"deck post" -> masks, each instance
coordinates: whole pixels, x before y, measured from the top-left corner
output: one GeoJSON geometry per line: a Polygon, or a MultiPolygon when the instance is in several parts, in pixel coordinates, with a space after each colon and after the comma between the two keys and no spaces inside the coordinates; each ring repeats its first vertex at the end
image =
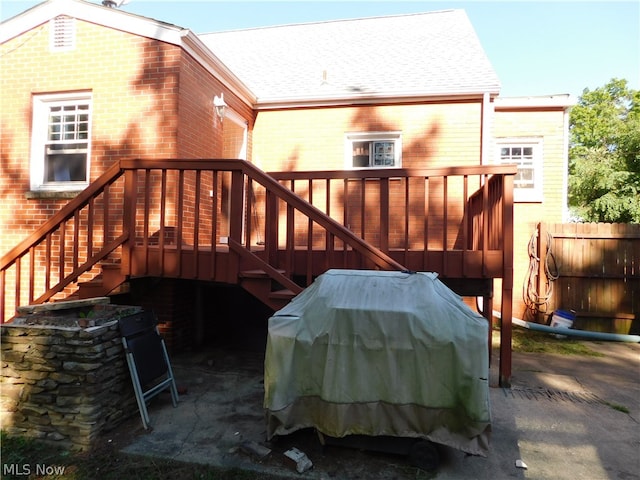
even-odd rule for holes
{"type": "Polygon", "coordinates": [[[380,250],[388,254],[389,252],[389,230],[390,208],[389,191],[390,183],[389,178],[380,178],[380,197],[379,204],[380,212],[379,210],[380,220],[380,250]]]}
{"type": "Polygon", "coordinates": [[[513,286],[513,258],[514,224],[513,197],[514,175],[508,174],[503,176],[503,273],[501,307],[500,361],[499,385],[504,388],[511,387],[512,347],[512,308],[513,286]]]}
{"type": "Polygon", "coordinates": [[[269,264],[273,265],[277,264],[278,252],[278,246],[279,242],[278,237],[278,225],[279,221],[278,204],[278,199],[271,191],[267,190],[265,196],[265,252],[266,258],[269,264]]]}
{"type": "MultiPolygon", "coordinates": [[[[242,245],[242,237],[244,217],[243,205],[244,193],[244,175],[242,170],[233,170],[231,174],[231,182],[229,214],[229,233],[230,245],[232,240],[242,245]]],[[[229,265],[227,278],[230,283],[237,283],[239,271],[239,256],[230,249],[229,265]]]]}
{"type": "Polygon", "coordinates": [[[132,272],[132,261],[131,256],[135,241],[136,212],[137,206],[137,170],[133,169],[127,169],[124,174],[125,181],[124,192],[123,219],[123,225],[124,233],[128,233],[127,239],[122,246],[121,269],[121,273],[126,276],[130,276],[132,272]]]}

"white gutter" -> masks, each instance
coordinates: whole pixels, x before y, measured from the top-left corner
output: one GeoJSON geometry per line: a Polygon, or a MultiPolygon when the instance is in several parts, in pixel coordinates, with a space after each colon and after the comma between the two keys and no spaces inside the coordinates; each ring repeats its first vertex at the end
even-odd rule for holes
{"type": "MultiPolygon", "coordinates": [[[[273,98],[257,98],[254,108],[259,111],[313,107],[368,105],[386,103],[400,104],[405,103],[423,103],[456,100],[471,100],[476,101],[483,98],[487,92],[481,91],[469,91],[456,93],[444,92],[436,92],[427,95],[423,93],[409,92],[404,93],[388,92],[353,94],[348,96],[332,94],[324,95],[314,95],[273,98]]],[[[488,92],[492,96],[498,95],[497,93],[488,92]]]]}
{"type": "Polygon", "coordinates": [[[564,165],[562,181],[562,199],[563,203],[562,208],[562,222],[568,222],[570,215],[568,204],[568,182],[569,174],[568,170],[569,164],[569,135],[570,111],[568,107],[564,112],[563,125],[563,134],[564,138],[563,147],[563,153],[564,165]]]}

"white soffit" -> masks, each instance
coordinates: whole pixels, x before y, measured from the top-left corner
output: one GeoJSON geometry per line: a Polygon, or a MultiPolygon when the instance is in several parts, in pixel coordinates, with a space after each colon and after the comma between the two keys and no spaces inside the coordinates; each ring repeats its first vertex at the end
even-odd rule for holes
{"type": "Polygon", "coordinates": [[[573,106],[576,104],[576,100],[569,94],[559,94],[557,95],[538,96],[518,97],[497,97],[495,100],[495,109],[511,109],[520,108],[524,109],[529,108],[568,108],[573,106]]]}

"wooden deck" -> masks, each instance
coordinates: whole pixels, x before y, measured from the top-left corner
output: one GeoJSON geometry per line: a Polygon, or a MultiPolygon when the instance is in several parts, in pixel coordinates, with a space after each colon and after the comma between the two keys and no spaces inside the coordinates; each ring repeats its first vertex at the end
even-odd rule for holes
{"type": "MultiPolygon", "coordinates": [[[[130,275],[136,277],[151,276],[175,278],[187,278],[208,281],[218,281],[233,282],[234,276],[230,258],[234,253],[227,244],[219,244],[212,250],[210,245],[200,245],[197,250],[191,245],[184,245],[179,249],[174,245],[165,245],[162,250],[157,246],[144,247],[137,245],[131,251],[130,275]]],[[[389,257],[403,267],[402,270],[438,272],[440,278],[463,279],[488,279],[499,278],[502,266],[502,256],[500,252],[492,251],[485,253],[474,251],[465,252],[459,251],[408,251],[391,249],[388,253],[389,257]]],[[[288,274],[298,279],[300,286],[306,286],[310,283],[305,279],[308,275],[313,279],[331,268],[362,269],[376,269],[373,263],[364,260],[358,252],[340,247],[334,249],[331,257],[324,249],[308,249],[304,247],[295,247],[293,252],[280,247],[276,254],[277,264],[284,264],[286,258],[289,262],[288,274]]],[[[254,246],[249,251],[259,259],[264,260],[266,256],[264,247],[254,246]]],[[[248,269],[249,265],[243,265],[241,260],[241,269],[248,269]]]]}
{"type": "MultiPolygon", "coordinates": [[[[474,166],[416,170],[397,169],[315,172],[282,172],[267,174],[245,160],[212,160],[121,160],[18,246],[0,259],[0,322],[11,320],[18,305],[46,302],[68,294],[76,283],[91,280],[102,273],[101,264],[117,265],[121,281],[137,277],[169,277],[232,283],[241,285],[269,305],[278,305],[301,291],[319,275],[332,268],[432,271],[467,295],[482,295],[490,305],[492,279],[502,278],[502,318],[511,319],[513,255],[513,166],[474,166]],[[280,294],[270,286],[277,284],[280,294]],[[262,289],[260,282],[270,284],[262,289]]],[[[508,384],[510,376],[511,322],[504,321],[501,334],[501,384],[508,384]]]]}

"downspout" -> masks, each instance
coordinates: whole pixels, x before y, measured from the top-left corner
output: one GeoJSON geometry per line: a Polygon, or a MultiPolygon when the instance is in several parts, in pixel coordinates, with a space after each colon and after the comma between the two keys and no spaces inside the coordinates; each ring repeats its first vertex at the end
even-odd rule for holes
{"type": "Polygon", "coordinates": [[[563,112],[563,160],[564,166],[562,184],[562,219],[565,223],[569,221],[568,192],[569,144],[569,129],[570,117],[569,108],[565,108],[563,112]]]}
{"type": "MultiPolygon", "coordinates": [[[[619,334],[602,332],[598,332],[560,327],[552,327],[535,323],[529,322],[513,317],[512,324],[535,331],[541,332],[568,336],[579,337],[592,340],[611,341],[634,343],[640,343],[640,335],[619,334]]],[[[493,315],[500,318],[500,312],[494,310],[493,315]]]]}
{"type": "Polygon", "coordinates": [[[494,104],[491,100],[491,94],[488,92],[484,92],[481,108],[480,142],[481,140],[480,163],[482,165],[487,165],[492,163],[491,158],[491,150],[493,141],[492,132],[492,127],[494,112],[494,104]]]}

